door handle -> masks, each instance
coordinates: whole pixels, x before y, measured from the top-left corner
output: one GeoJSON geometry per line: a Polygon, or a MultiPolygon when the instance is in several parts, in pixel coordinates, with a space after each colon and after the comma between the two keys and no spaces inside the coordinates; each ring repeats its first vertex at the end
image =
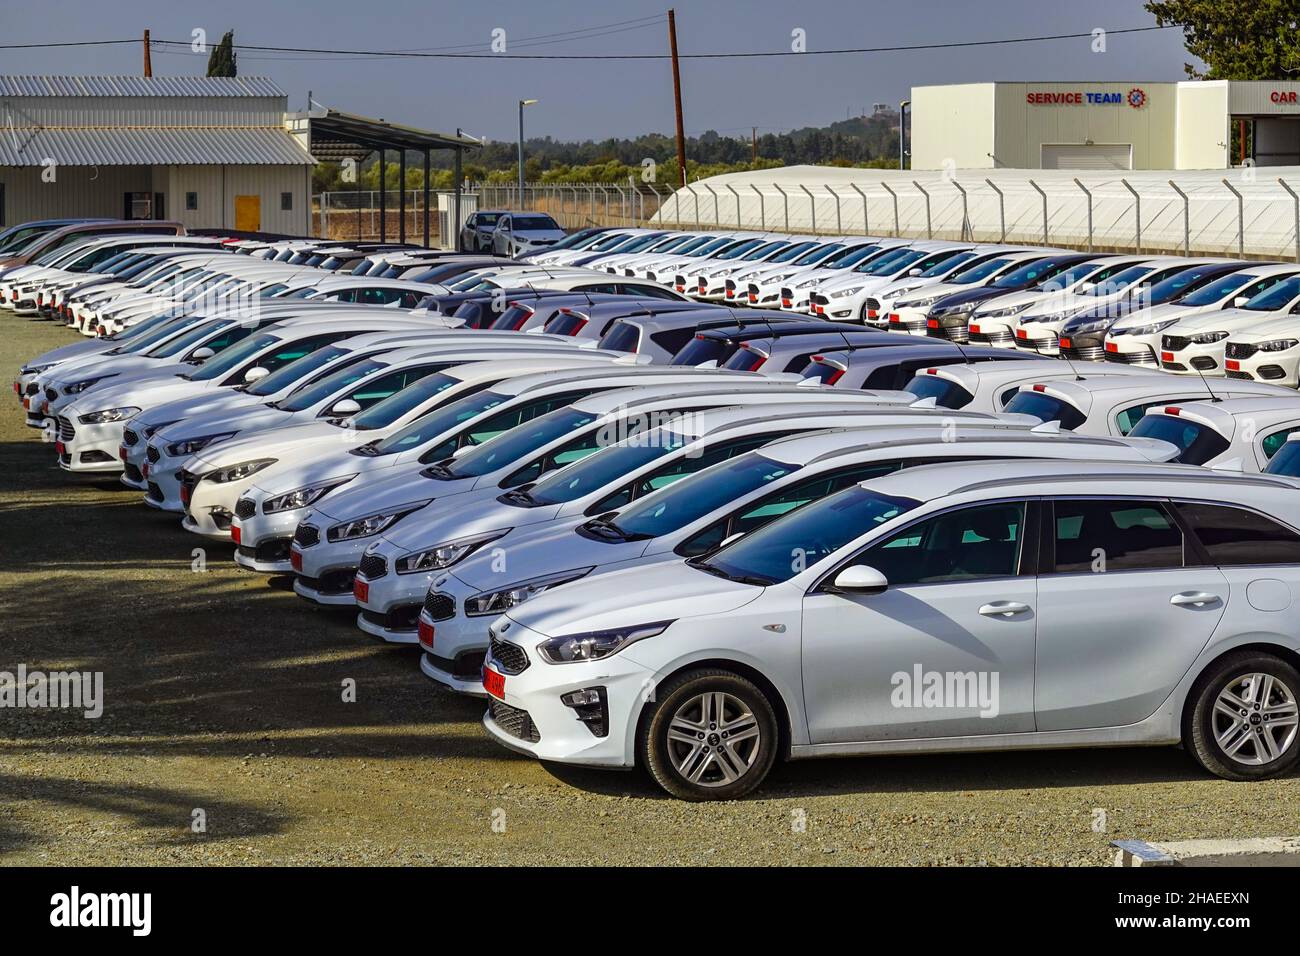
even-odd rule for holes
{"type": "Polygon", "coordinates": [[[1011,601],[996,601],[982,605],[977,612],[983,616],[996,617],[1008,617],[1029,611],[1029,606],[1023,603],[1011,601]]]}
{"type": "Polygon", "coordinates": [[[1176,606],[1188,606],[1201,607],[1221,601],[1220,596],[1207,592],[1183,592],[1173,595],[1170,599],[1170,604],[1176,606]]]}

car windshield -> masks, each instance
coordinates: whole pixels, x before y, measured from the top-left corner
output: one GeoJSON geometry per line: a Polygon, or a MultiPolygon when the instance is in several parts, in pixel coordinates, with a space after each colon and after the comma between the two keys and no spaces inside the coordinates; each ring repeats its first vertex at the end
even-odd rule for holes
{"type": "Polygon", "coordinates": [[[1079,291],[1080,296],[1100,297],[1118,293],[1130,285],[1137,282],[1154,271],[1154,267],[1149,265],[1140,265],[1125,269],[1079,291]]]}
{"type": "Polygon", "coordinates": [[[783,250],[767,262],[770,264],[777,264],[789,262],[818,244],[810,241],[796,243],[783,250]]]}
{"type": "Polygon", "coordinates": [[[485,390],[460,398],[418,418],[393,434],[379,441],[374,447],[374,453],[379,455],[394,454],[418,447],[454,428],[472,420],[508,400],[508,396],[489,390],[485,390]]]}
{"type": "Polygon", "coordinates": [[[688,252],[684,251],[677,254],[686,255],[693,257],[702,257],[711,255],[715,252],[728,246],[736,240],[732,237],[715,237],[712,240],[694,248],[688,252]]]}
{"type": "Polygon", "coordinates": [[[179,329],[184,329],[204,321],[201,316],[189,316],[178,319],[167,316],[158,316],[148,321],[153,324],[146,328],[142,328],[133,336],[127,336],[124,332],[122,337],[130,337],[131,345],[114,350],[118,354],[140,354],[151,353],[152,348],[177,333],[179,329]]]}
{"type": "Polygon", "coordinates": [[[672,533],[700,518],[726,506],[755,490],[780,479],[798,470],[799,466],[777,462],[758,452],[749,452],[734,459],[688,476],[629,505],[605,524],[623,537],[650,538],[672,533]]]}
{"type": "Polygon", "coordinates": [[[1175,300],[1182,301],[1181,297],[1204,284],[1211,275],[1217,275],[1219,266],[1205,265],[1189,267],[1151,285],[1146,293],[1146,300],[1152,304],[1161,304],[1175,300]]]}
{"type": "Polygon", "coordinates": [[[487,212],[485,213],[479,213],[475,214],[476,223],[479,225],[493,226],[501,216],[497,213],[487,212]]]}
{"type": "Polygon", "coordinates": [[[715,237],[707,236],[692,236],[686,242],[673,246],[670,251],[675,255],[686,255],[691,253],[703,245],[712,241],[715,237]]]}
{"type": "Polygon", "coordinates": [[[742,261],[755,261],[760,260],[789,244],[786,240],[766,242],[748,251],[741,257],[742,261]]]}
{"type": "Polygon", "coordinates": [[[39,227],[18,228],[4,238],[0,245],[0,252],[6,252],[13,253],[30,244],[50,230],[48,227],[38,226],[39,227]]]}
{"type": "Polygon", "coordinates": [[[1068,266],[1057,259],[1044,258],[1033,261],[1018,267],[1000,276],[991,283],[992,287],[1018,290],[1043,279],[1068,266]]]}
{"type": "Polygon", "coordinates": [[[1262,311],[1278,311],[1287,308],[1291,301],[1300,295],[1300,276],[1293,276],[1256,295],[1241,307],[1249,310],[1262,311]]]}
{"type": "Polygon", "coordinates": [[[232,320],[220,319],[207,321],[175,338],[164,342],[148,352],[151,357],[169,357],[188,350],[192,346],[197,344],[219,330],[233,324],[232,320]]]}
{"type": "Polygon", "coordinates": [[[875,255],[880,251],[880,247],[872,244],[849,246],[826,259],[821,264],[821,268],[832,269],[844,269],[854,266],[875,255]]]}
{"type": "Polygon", "coordinates": [[[914,509],[920,503],[912,499],[882,495],[858,485],[811,503],[756,530],[705,559],[688,562],[700,570],[743,583],[766,585],[783,582],[839,550],[855,539],[914,509]]]}
{"type": "Polygon", "coordinates": [[[1057,271],[1049,268],[1045,270],[1035,288],[1044,291],[1059,291],[1068,289],[1092,275],[1102,270],[1104,265],[1094,262],[1087,262],[1057,271]]]}
{"type": "Polygon", "coordinates": [[[456,459],[447,469],[448,476],[453,479],[479,477],[512,463],[538,449],[595,421],[596,415],[571,408],[564,408],[550,412],[500,435],[456,459]]]}
{"type": "Polygon", "coordinates": [[[129,288],[138,289],[143,289],[156,282],[178,271],[180,266],[174,263],[166,263],[145,271],[138,275],[134,280],[127,284],[129,288]]]}
{"type": "MultiPolygon", "coordinates": [[[[372,359],[365,359],[335,371],[315,382],[297,389],[283,400],[277,403],[278,408],[291,412],[306,410],[329,398],[333,394],[364,377],[386,368],[388,364],[372,359]]],[[[295,362],[276,373],[285,371],[295,362]]]]}
{"type": "Polygon", "coordinates": [[[947,281],[956,284],[972,284],[983,280],[997,273],[1011,264],[1012,260],[1004,258],[996,258],[984,261],[968,268],[951,277],[947,281]]]}
{"type": "Polygon", "coordinates": [[[793,261],[793,265],[803,266],[816,264],[844,249],[844,243],[830,243],[815,247],[793,261]]]}
{"type": "MultiPolygon", "coordinates": [[[[638,238],[619,249],[620,252],[629,253],[645,249],[653,244],[653,250],[658,250],[661,245],[665,245],[662,236],[651,234],[638,238]]],[[[668,244],[677,240],[671,240],[668,244]]]]}
{"type": "Polygon", "coordinates": [[[739,258],[763,241],[757,238],[752,238],[737,244],[727,249],[715,257],[717,260],[730,260],[739,258]]]}
{"type": "Polygon", "coordinates": [[[893,256],[887,256],[871,263],[868,268],[859,270],[866,276],[891,276],[927,255],[923,250],[907,250],[900,250],[900,254],[893,256]]]}
{"type": "Polygon", "coordinates": [[[584,248],[596,239],[600,233],[594,233],[584,230],[580,230],[558,241],[549,250],[574,249],[584,248]]]}
{"type": "Polygon", "coordinates": [[[953,271],[977,255],[973,250],[955,254],[932,264],[919,273],[919,278],[930,278],[939,277],[953,271]]]}
{"type": "Polygon", "coordinates": [[[557,231],[561,228],[549,216],[539,215],[531,216],[515,216],[511,223],[515,230],[552,230],[557,231]]]}
{"type": "Polygon", "coordinates": [[[462,379],[440,372],[436,372],[425,376],[353,417],[350,425],[360,431],[387,427],[419,406],[433,399],[448,389],[462,383],[462,379]]]}
{"type": "Polygon", "coordinates": [[[542,505],[570,502],[598,490],[638,469],[683,447],[686,442],[679,432],[668,429],[657,429],[605,448],[544,477],[527,490],[527,497],[532,503],[542,505]]]}
{"type": "Polygon", "coordinates": [[[1268,466],[1264,469],[1264,473],[1294,477],[1300,477],[1300,441],[1288,440],[1269,462],[1268,466]]]}
{"type": "Polygon", "coordinates": [[[309,376],[314,372],[348,354],[348,350],[340,347],[331,345],[320,348],[286,365],[243,388],[247,394],[263,397],[274,394],[309,376]]]}
{"type": "Polygon", "coordinates": [[[1233,273],[1205,285],[1189,293],[1178,300],[1180,305],[1195,306],[1203,306],[1214,305],[1231,296],[1239,290],[1258,279],[1258,275],[1249,273],[1233,273]]]}
{"type": "Polygon", "coordinates": [[[221,377],[244,363],[257,357],[260,352],[278,343],[289,344],[279,336],[271,333],[265,333],[246,338],[220,351],[217,355],[203,363],[196,371],[186,376],[193,381],[210,381],[221,377]]]}

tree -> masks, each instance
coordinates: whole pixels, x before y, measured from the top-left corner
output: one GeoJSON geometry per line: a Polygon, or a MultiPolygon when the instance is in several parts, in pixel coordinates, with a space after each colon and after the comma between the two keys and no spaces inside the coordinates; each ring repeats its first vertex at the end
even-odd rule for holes
{"type": "Polygon", "coordinates": [[[207,67],[207,76],[233,77],[237,75],[236,57],[233,41],[233,31],[227,31],[223,36],[219,44],[211,50],[207,67]]]}
{"type": "Polygon", "coordinates": [[[1300,5],[1294,0],[1154,0],[1144,5],[1160,25],[1174,24],[1182,27],[1187,51],[1208,65],[1203,73],[1191,64],[1185,64],[1185,72],[1192,78],[1222,80],[1283,80],[1300,68],[1300,5]]]}

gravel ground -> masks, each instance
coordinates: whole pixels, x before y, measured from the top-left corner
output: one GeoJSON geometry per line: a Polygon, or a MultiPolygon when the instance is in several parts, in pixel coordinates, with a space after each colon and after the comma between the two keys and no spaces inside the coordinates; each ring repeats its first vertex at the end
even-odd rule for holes
{"type": "MultiPolygon", "coordinates": [[[[230,546],[214,546],[183,531],[176,519],[147,509],[114,479],[83,480],[62,472],[14,402],[0,419],[0,669],[103,671],[106,706],[98,721],[65,711],[0,709],[0,861],[16,864],[886,864],[1095,865],[1109,863],[1112,838],[1168,840],[1300,833],[1300,788],[1295,777],[1251,786],[1211,779],[1175,748],[806,761],[780,767],[756,797],[727,805],[692,805],[663,798],[640,773],[605,773],[545,767],[494,746],[479,726],[482,705],[441,690],[419,674],[412,649],[382,646],[356,631],[349,613],[315,608],[292,594],[285,581],[242,572],[233,565],[230,546]],[[206,570],[195,570],[194,548],[206,548],[206,570]],[[343,684],[356,683],[356,702],[343,702],[343,684]],[[194,832],[195,810],[203,810],[206,832],[194,832]]],[[[7,376],[25,359],[71,339],[65,330],[0,314],[0,368],[7,376]]]]}

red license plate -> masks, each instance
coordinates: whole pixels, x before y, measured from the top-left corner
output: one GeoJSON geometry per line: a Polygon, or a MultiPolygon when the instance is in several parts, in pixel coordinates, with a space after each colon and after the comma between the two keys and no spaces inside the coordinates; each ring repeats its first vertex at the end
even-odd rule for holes
{"type": "Polygon", "coordinates": [[[1060,347],[1065,348],[1072,348],[1072,340],[1067,337],[1062,337],[1059,341],[1060,347]]]}
{"type": "Polygon", "coordinates": [[[728,288],[725,293],[726,298],[734,298],[735,294],[734,290],[728,288]]]}
{"type": "Polygon", "coordinates": [[[353,590],[355,599],[359,602],[365,603],[368,599],[368,594],[369,586],[367,581],[357,578],[354,582],[353,590]]]}
{"type": "Polygon", "coordinates": [[[485,689],[488,694],[498,699],[504,700],[505,676],[485,666],[483,672],[483,684],[485,689]]]}
{"type": "Polygon", "coordinates": [[[433,648],[434,630],[435,626],[421,619],[418,623],[417,632],[419,643],[431,649],[433,648]]]}
{"type": "Polygon", "coordinates": [[[231,536],[232,542],[236,545],[241,545],[241,530],[239,526],[232,525],[231,530],[231,536]]]}
{"type": "Polygon", "coordinates": [[[30,398],[24,397],[22,400],[22,404],[25,409],[30,410],[31,406],[30,402],[30,398]]]}
{"type": "Polygon", "coordinates": [[[891,323],[901,323],[902,320],[900,315],[896,313],[890,313],[888,316],[888,321],[891,323]]]}
{"type": "Polygon", "coordinates": [[[297,548],[291,547],[290,552],[290,563],[293,570],[301,572],[303,565],[302,554],[297,548]]]}
{"type": "Polygon", "coordinates": [[[970,324],[968,332],[975,334],[979,334],[982,328],[977,324],[970,324]]]}
{"type": "Polygon", "coordinates": [[[1016,337],[1020,339],[1027,339],[1028,335],[1027,330],[1023,329],[1016,329],[1016,337]]]}
{"type": "Polygon", "coordinates": [[[150,471],[150,463],[146,462],[142,464],[141,470],[143,477],[147,479],[149,475],[150,471]]]}
{"type": "Polygon", "coordinates": [[[787,298],[783,298],[781,301],[783,307],[787,308],[791,307],[792,301],[787,298]]]}
{"type": "Polygon", "coordinates": [[[1105,351],[1111,353],[1119,353],[1118,344],[1109,342],[1105,344],[1105,351]]]}
{"type": "Polygon", "coordinates": [[[1161,360],[1163,361],[1170,362],[1174,361],[1175,357],[1173,352],[1167,351],[1161,351],[1161,360]]]}
{"type": "Polygon", "coordinates": [[[1225,369],[1233,371],[1240,371],[1240,362],[1236,360],[1225,360],[1225,369]]]}
{"type": "Polygon", "coordinates": [[[119,456],[121,460],[126,461],[128,457],[128,448],[125,446],[119,446],[119,456]]]}
{"type": "Polygon", "coordinates": [[[65,444],[61,441],[56,441],[55,448],[56,454],[61,456],[65,454],[65,444]]]}

